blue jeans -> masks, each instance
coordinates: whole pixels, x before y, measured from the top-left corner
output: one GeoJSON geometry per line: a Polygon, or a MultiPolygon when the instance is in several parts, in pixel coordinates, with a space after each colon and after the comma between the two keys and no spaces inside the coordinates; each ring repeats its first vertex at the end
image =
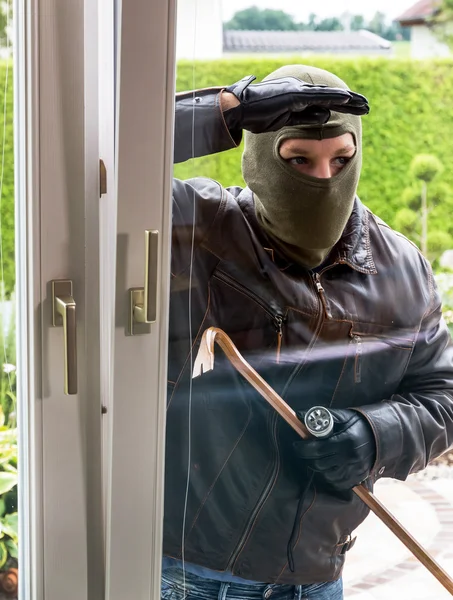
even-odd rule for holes
{"type": "Polygon", "coordinates": [[[341,579],[333,582],[305,585],[265,584],[258,583],[254,584],[247,584],[225,583],[199,577],[190,573],[185,573],[185,580],[181,569],[171,568],[162,572],[161,600],[343,600],[343,587],[341,579]]]}

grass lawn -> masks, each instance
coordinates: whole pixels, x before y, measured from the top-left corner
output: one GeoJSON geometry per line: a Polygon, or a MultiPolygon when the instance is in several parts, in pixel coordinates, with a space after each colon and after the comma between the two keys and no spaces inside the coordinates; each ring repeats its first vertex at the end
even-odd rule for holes
{"type": "Polygon", "coordinates": [[[394,49],[394,56],[397,58],[410,58],[410,41],[396,41],[391,43],[394,49]]]}

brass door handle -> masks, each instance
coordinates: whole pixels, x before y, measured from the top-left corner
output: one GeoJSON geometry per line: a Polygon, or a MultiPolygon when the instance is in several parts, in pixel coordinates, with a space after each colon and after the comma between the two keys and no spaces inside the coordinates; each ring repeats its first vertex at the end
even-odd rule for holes
{"type": "Polygon", "coordinates": [[[157,296],[158,274],[158,254],[159,232],[155,230],[145,230],[145,275],[143,288],[133,288],[129,290],[129,331],[130,335],[149,332],[149,328],[142,326],[157,322],[157,296]]]}
{"type": "Polygon", "coordinates": [[[54,280],[52,283],[52,323],[54,327],[63,327],[64,343],[64,393],[67,395],[73,395],[77,394],[77,355],[76,332],[76,304],[73,298],[73,289],[72,281],[68,280],[54,280]]]}

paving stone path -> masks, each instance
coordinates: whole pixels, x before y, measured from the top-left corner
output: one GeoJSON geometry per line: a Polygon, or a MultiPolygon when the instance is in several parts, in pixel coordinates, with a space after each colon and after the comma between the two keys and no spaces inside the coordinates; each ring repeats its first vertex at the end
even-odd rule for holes
{"type": "MultiPolygon", "coordinates": [[[[390,531],[372,513],[357,531],[358,540],[348,557],[344,577],[346,600],[444,600],[452,597],[437,581],[412,555],[390,531]]],[[[440,477],[428,477],[412,476],[405,483],[392,480],[380,480],[376,487],[376,494],[386,506],[411,533],[431,554],[444,569],[453,576],[453,470],[440,477]]]]}

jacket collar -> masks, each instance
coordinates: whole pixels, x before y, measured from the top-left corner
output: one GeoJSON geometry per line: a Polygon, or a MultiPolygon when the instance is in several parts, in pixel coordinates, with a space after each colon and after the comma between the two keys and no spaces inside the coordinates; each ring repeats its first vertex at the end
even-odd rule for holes
{"type": "MultiPolygon", "coordinates": [[[[370,212],[356,196],[352,213],[349,219],[342,236],[325,263],[324,267],[340,264],[344,264],[359,272],[372,275],[377,273],[371,247],[369,224],[370,212]]],[[[247,219],[263,246],[271,255],[273,259],[282,270],[289,269],[293,264],[273,246],[272,241],[259,224],[255,214],[253,194],[249,188],[245,188],[237,199],[239,204],[247,219]]]]}
{"type": "Polygon", "coordinates": [[[346,264],[358,271],[367,274],[376,274],[377,272],[372,252],[369,226],[370,212],[362,203],[358,197],[356,197],[352,213],[349,219],[341,238],[332,253],[333,261],[342,264],[346,264]]]}

